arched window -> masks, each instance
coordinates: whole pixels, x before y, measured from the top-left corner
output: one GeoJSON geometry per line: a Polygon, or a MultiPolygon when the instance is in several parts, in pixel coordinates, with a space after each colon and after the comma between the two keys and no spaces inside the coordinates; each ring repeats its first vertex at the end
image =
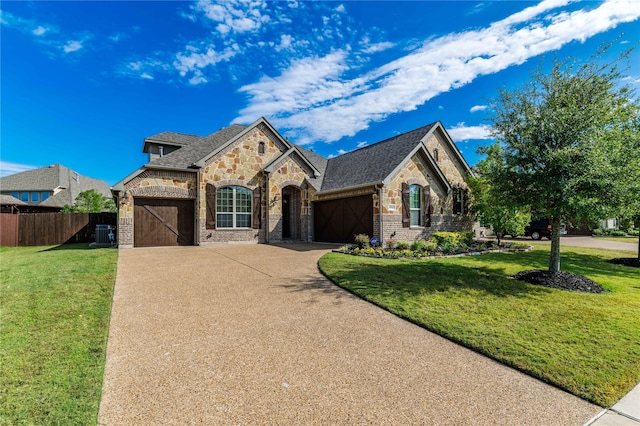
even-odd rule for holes
{"type": "Polygon", "coordinates": [[[410,226],[422,226],[422,188],[417,185],[410,185],[410,226]]]}
{"type": "Polygon", "coordinates": [[[246,188],[238,186],[229,186],[216,189],[216,220],[218,228],[251,228],[252,214],[252,191],[246,188]]]}

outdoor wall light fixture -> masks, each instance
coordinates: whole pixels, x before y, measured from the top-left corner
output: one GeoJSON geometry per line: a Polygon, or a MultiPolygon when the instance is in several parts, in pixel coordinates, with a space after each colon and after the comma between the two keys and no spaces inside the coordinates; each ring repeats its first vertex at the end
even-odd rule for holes
{"type": "Polygon", "coordinates": [[[274,203],[278,201],[278,194],[275,194],[272,201],[274,202],[274,203]]]}
{"type": "Polygon", "coordinates": [[[125,191],[123,191],[122,195],[122,199],[124,203],[127,203],[129,200],[129,196],[127,192],[125,191]]]}

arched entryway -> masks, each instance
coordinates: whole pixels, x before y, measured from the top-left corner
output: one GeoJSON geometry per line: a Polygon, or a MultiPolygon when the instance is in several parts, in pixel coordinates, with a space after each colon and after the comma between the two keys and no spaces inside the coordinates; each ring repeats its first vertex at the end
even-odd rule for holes
{"type": "Polygon", "coordinates": [[[282,189],[282,240],[302,240],[302,224],[301,217],[302,197],[301,190],[294,186],[287,186],[282,189]]]}

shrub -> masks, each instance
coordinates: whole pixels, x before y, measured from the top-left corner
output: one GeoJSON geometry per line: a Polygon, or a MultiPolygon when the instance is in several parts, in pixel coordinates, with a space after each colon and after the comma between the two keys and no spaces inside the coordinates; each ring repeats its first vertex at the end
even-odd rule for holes
{"type": "Polygon", "coordinates": [[[460,241],[461,243],[467,245],[465,246],[470,246],[474,244],[475,240],[475,235],[473,231],[464,231],[459,233],[460,235],[460,241]]]}
{"type": "Polygon", "coordinates": [[[365,234],[358,234],[354,236],[356,246],[361,249],[368,248],[370,247],[369,236],[365,234]]]}
{"type": "Polygon", "coordinates": [[[392,238],[387,240],[386,239],[385,243],[387,247],[387,248],[391,249],[395,249],[397,246],[398,241],[392,238]]]}
{"type": "Polygon", "coordinates": [[[396,248],[399,250],[407,250],[411,248],[411,243],[407,241],[398,241],[397,244],[396,248]]]}
{"type": "Polygon", "coordinates": [[[454,246],[454,247],[458,245],[460,241],[460,237],[459,233],[453,232],[437,232],[433,234],[433,238],[437,241],[438,245],[443,246],[447,245],[450,246],[454,246]]]}
{"type": "Polygon", "coordinates": [[[610,235],[612,236],[619,237],[623,237],[627,236],[627,233],[621,230],[613,230],[610,235]]]}
{"type": "Polygon", "coordinates": [[[419,252],[421,252],[425,251],[425,246],[427,242],[427,241],[419,239],[414,241],[413,241],[411,245],[411,250],[419,252]]]}
{"type": "Polygon", "coordinates": [[[600,236],[604,235],[604,230],[601,228],[597,228],[592,231],[592,234],[595,236],[600,236]]]}
{"type": "Polygon", "coordinates": [[[629,236],[636,236],[636,237],[640,236],[640,229],[630,229],[628,232],[629,236]]]}

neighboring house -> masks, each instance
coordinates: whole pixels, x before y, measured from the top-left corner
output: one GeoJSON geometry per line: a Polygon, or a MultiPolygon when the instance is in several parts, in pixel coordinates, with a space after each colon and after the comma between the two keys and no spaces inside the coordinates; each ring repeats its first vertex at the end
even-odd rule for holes
{"type": "Polygon", "coordinates": [[[68,168],[59,164],[48,166],[15,174],[0,178],[0,190],[2,207],[4,211],[12,206],[14,210],[22,212],[54,212],[59,211],[66,205],[73,206],[77,196],[82,192],[93,189],[107,197],[112,198],[109,186],[104,181],[83,176],[68,168]]]}
{"type": "Polygon", "coordinates": [[[263,243],[290,241],[351,242],[356,234],[363,233],[382,241],[389,239],[410,240],[429,237],[435,231],[472,230],[473,222],[466,205],[468,194],[464,179],[472,171],[439,121],[331,159],[327,159],[284,139],[263,117],[248,126],[234,124],[205,137],[166,132],[145,138],[143,150],[149,157],[149,162],[117,184],[112,190],[118,198],[119,219],[118,238],[120,247],[207,244],[227,242],[263,243]]]}

